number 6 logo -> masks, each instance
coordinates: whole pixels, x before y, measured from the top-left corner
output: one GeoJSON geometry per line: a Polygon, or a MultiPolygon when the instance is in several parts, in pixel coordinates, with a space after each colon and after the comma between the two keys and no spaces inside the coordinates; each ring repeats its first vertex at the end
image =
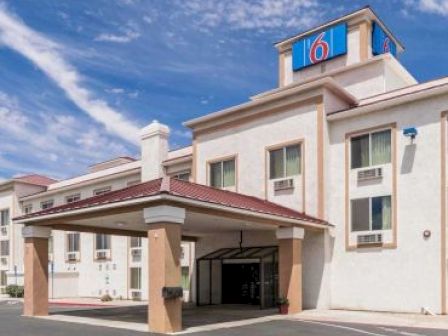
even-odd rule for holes
{"type": "Polygon", "coordinates": [[[309,57],[312,63],[314,64],[323,60],[327,59],[329,52],[329,46],[327,42],[323,40],[325,33],[326,32],[322,32],[314,41],[311,46],[310,51],[309,57]],[[319,48],[321,50],[321,54],[319,58],[318,53],[319,48]]]}

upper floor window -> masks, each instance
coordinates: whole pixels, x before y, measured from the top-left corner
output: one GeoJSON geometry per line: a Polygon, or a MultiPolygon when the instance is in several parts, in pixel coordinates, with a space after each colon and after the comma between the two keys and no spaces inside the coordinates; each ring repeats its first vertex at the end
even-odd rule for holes
{"type": "Polygon", "coordinates": [[[140,237],[131,237],[130,240],[130,247],[133,248],[138,248],[142,246],[142,238],[140,237]]]}
{"type": "Polygon", "coordinates": [[[211,163],[209,168],[210,170],[210,184],[212,187],[221,188],[231,187],[235,186],[236,182],[235,168],[236,164],[235,163],[235,159],[229,159],[231,160],[220,161],[211,163]]]}
{"type": "Polygon", "coordinates": [[[355,199],[351,201],[351,224],[352,232],[361,231],[366,231],[387,230],[391,229],[392,216],[391,201],[391,196],[382,196],[378,197],[355,199]]]}
{"type": "Polygon", "coordinates": [[[80,233],[77,232],[67,233],[67,252],[79,252],[80,250],[80,233]]]}
{"type": "Polygon", "coordinates": [[[0,226],[5,226],[9,225],[10,221],[10,214],[9,209],[5,209],[0,211],[0,226]]]}
{"type": "Polygon", "coordinates": [[[389,163],[391,162],[391,129],[380,131],[362,135],[351,138],[351,168],[354,169],[389,163]]]}
{"type": "Polygon", "coordinates": [[[23,212],[24,214],[28,214],[32,213],[33,209],[33,205],[31,204],[26,204],[28,205],[24,205],[23,208],[23,212]]]}
{"type": "Polygon", "coordinates": [[[106,234],[96,234],[96,241],[95,246],[96,250],[107,250],[111,248],[111,236],[106,234]]]}
{"type": "Polygon", "coordinates": [[[0,256],[4,257],[5,256],[9,256],[9,241],[7,240],[3,240],[5,241],[0,241],[0,256]]]}
{"type": "Polygon", "coordinates": [[[299,144],[297,144],[276,149],[269,152],[270,179],[284,178],[300,174],[301,172],[301,148],[299,144]]]}
{"type": "Polygon", "coordinates": [[[94,196],[102,195],[106,193],[111,191],[112,189],[112,187],[110,186],[106,186],[108,187],[104,187],[96,189],[93,192],[94,196]]]}
{"type": "Polygon", "coordinates": [[[52,200],[49,200],[41,202],[41,209],[43,210],[51,208],[54,206],[54,200],[50,199],[52,200]]]}
{"type": "Polygon", "coordinates": [[[66,203],[71,203],[79,201],[81,199],[81,195],[79,193],[77,194],[70,195],[66,197],[66,203]]]}
{"type": "Polygon", "coordinates": [[[190,179],[190,171],[184,171],[186,172],[181,172],[173,175],[174,178],[185,181],[189,181],[190,179]]]}

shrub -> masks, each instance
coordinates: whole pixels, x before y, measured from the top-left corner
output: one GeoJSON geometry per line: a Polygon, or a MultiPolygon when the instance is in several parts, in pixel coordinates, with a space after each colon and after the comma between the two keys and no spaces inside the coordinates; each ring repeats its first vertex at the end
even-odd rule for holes
{"type": "Polygon", "coordinates": [[[113,298],[108,294],[103,295],[100,299],[103,302],[108,302],[113,300],[113,298]]]}
{"type": "Polygon", "coordinates": [[[10,297],[17,298],[23,298],[24,294],[24,288],[23,286],[13,285],[8,285],[6,288],[6,295],[7,293],[10,297]]]}

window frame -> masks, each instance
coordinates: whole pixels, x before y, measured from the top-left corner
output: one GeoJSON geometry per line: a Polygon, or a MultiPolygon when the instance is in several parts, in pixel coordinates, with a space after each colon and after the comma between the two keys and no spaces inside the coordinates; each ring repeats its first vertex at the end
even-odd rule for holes
{"type": "Polygon", "coordinates": [[[5,209],[0,209],[0,227],[2,227],[9,226],[11,223],[11,213],[10,208],[3,208],[5,209]],[[4,217],[4,213],[6,213],[5,217],[7,218],[6,223],[3,221],[4,217]]]}
{"type": "Polygon", "coordinates": [[[182,181],[190,181],[191,177],[191,170],[183,170],[185,171],[180,171],[172,175],[172,178],[178,179],[182,181]],[[188,175],[188,179],[183,179],[179,177],[183,175],[188,175]]]}
{"type": "Polygon", "coordinates": [[[66,235],[66,249],[65,249],[67,253],[80,253],[81,247],[81,236],[80,232],[67,232],[66,235]],[[78,250],[74,250],[72,251],[68,248],[70,248],[70,236],[72,235],[78,235],[78,250]]]}
{"type": "Polygon", "coordinates": [[[28,203],[30,204],[23,205],[22,210],[24,215],[31,214],[33,211],[33,205],[32,203],[28,203]],[[29,209],[28,211],[26,210],[29,209]]]}
{"type": "Polygon", "coordinates": [[[357,234],[365,232],[372,233],[386,231],[393,231],[393,217],[394,219],[393,212],[394,210],[392,206],[392,195],[380,195],[378,196],[373,196],[357,198],[350,200],[350,233],[357,234]],[[384,223],[382,223],[383,228],[379,229],[373,229],[373,199],[377,199],[379,198],[384,199],[382,198],[389,197],[391,206],[391,219],[390,228],[386,229],[384,227],[384,223]],[[369,221],[369,230],[353,230],[353,201],[364,200],[368,198],[369,211],[368,215],[369,221]]]}
{"type": "Polygon", "coordinates": [[[55,205],[54,199],[47,199],[49,200],[41,201],[40,204],[41,210],[45,210],[53,208],[55,205]],[[47,207],[44,208],[44,204],[48,204],[46,203],[51,203],[51,206],[47,207]]]}
{"type": "Polygon", "coordinates": [[[0,243],[0,257],[9,257],[10,255],[10,249],[11,247],[10,240],[1,240],[0,243]],[[4,253],[3,255],[3,245],[6,245],[7,250],[5,255],[4,253]]]}
{"type": "Polygon", "coordinates": [[[226,189],[233,188],[238,189],[238,155],[234,154],[236,155],[232,155],[211,160],[207,162],[207,185],[214,188],[226,190],[226,189]],[[224,162],[234,161],[234,184],[229,186],[224,186],[224,162]],[[221,181],[220,186],[212,186],[212,175],[211,170],[213,164],[220,164],[221,168],[221,181]]]}
{"type": "Polygon", "coordinates": [[[393,136],[393,132],[394,128],[390,126],[382,127],[378,128],[368,131],[352,134],[349,139],[349,151],[350,159],[349,164],[350,170],[362,169],[366,169],[377,166],[387,165],[392,163],[393,157],[393,150],[394,152],[393,143],[394,143],[393,136]],[[390,153],[389,162],[378,164],[372,164],[372,135],[375,134],[384,132],[389,130],[390,136],[390,153]],[[353,167],[353,160],[352,143],[353,139],[365,137],[368,136],[368,165],[359,167],[353,167]]]}
{"type": "Polygon", "coordinates": [[[112,186],[105,186],[103,187],[97,188],[93,190],[93,196],[100,196],[112,191],[112,186]]]}
{"type": "Polygon", "coordinates": [[[81,200],[81,194],[79,193],[74,193],[76,194],[72,194],[65,197],[65,203],[68,204],[76,202],[81,200]],[[73,198],[77,198],[77,199],[69,201],[69,200],[73,198]]]}
{"type": "Polygon", "coordinates": [[[142,242],[143,238],[141,237],[129,237],[129,245],[130,249],[135,249],[142,248],[142,242]],[[139,243],[138,242],[137,246],[131,246],[133,245],[132,243],[133,239],[136,239],[139,243]]]}
{"type": "Polygon", "coordinates": [[[267,148],[267,168],[266,166],[267,172],[268,180],[274,180],[290,178],[297,176],[301,176],[303,169],[303,141],[296,141],[294,142],[284,143],[267,148]],[[298,147],[299,156],[298,173],[289,175],[287,173],[286,157],[287,149],[292,147],[298,147]],[[271,153],[282,149],[283,166],[282,173],[282,177],[272,177],[271,170],[271,153]]]}
{"type": "MultiPolygon", "coordinates": [[[[97,251],[106,251],[111,250],[112,244],[112,236],[108,234],[97,233],[95,234],[94,245],[94,250],[97,251]],[[98,235],[102,235],[103,236],[108,237],[109,243],[109,247],[107,248],[98,248],[97,243],[97,237],[98,235]]],[[[103,241],[104,243],[104,240],[103,241]]]]}
{"type": "Polygon", "coordinates": [[[129,289],[134,291],[138,291],[142,290],[142,267],[138,266],[134,266],[129,268],[129,289]],[[133,272],[131,271],[134,269],[139,270],[137,271],[138,277],[138,281],[137,279],[138,284],[138,288],[133,288],[132,283],[133,281],[132,276],[133,272]]]}

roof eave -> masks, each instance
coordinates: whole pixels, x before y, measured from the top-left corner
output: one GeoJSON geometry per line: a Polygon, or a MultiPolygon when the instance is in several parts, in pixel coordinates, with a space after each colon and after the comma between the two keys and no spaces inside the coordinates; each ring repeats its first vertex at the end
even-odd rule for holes
{"type": "Polygon", "coordinates": [[[237,214],[244,215],[256,218],[272,220],[274,222],[286,225],[298,225],[318,229],[327,229],[333,226],[325,223],[316,223],[303,219],[292,218],[278,215],[252,211],[249,209],[241,209],[213,203],[198,200],[194,200],[179,196],[173,195],[166,193],[160,193],[160,194],[123,201],[113,202],[108,204],[104,204],[83,208],[75,209],[63,212],[37,216],[25,216],[14,218],[13,220],[15,224],[21,224],[30,225],[44,222],[50,220],[55,220],[77,215],[81,215],[103,210],[107,210],[121,207],[155,202],[160,201],[171,201],[188,205],[193,205],[204,208],[220,210],[237,214]]]}

